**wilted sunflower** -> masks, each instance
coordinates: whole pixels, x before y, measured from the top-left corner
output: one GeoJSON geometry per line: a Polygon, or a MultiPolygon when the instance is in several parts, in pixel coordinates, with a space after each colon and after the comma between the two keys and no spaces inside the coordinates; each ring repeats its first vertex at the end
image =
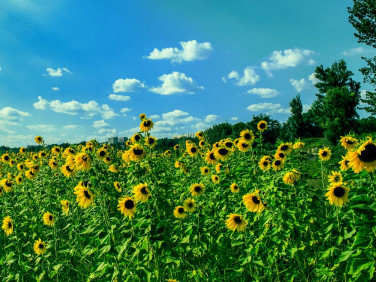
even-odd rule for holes
{"type": "Polygon", "coordinates": [[[43,221],[45,225],[52,226],[53,226],[55,222],[55,217],[49,212],[45,212],[47,213],[44,213],[43,217],[43,221]]]}
{"type": "Polygon", "coordinates": [[[208,175],[210,171],[210,168],[207,166],[202,167],[200,168],[202,176],[203,175],[208,175]]]}
{"type": "Polygon", "coordinates": [[[74,157],[74,165],[76,170],[81,170],[86,171],[90,169],[91,167],[92,160],[90,155],[86,153],[80,153],[74,157]]]}
{"type": "Polygon", "coordinates": [[[206,154],[206,156],[205,160],[207,164],[212,165],[216,164],[219,161],[216,158],[215,154],[213,150],[210,151],[209,150],[206,154]]]}
{"type": "Polygon", "coordinates": [[[243,196],[243,202],[246,207],[250,212],[254,212],[261,213],[265,208],[265,207],[258,194],[257,193],[253,193],[251,194],[247,194],[243,196]]]}
{"type": "Polygon", "coordinates": [[[36,240],[33,247],[34,251],[37,255],[43,255],[46,251],[46,245],[48,245],[39,238],[39,240],[36,240]]]}
{"type": "Polygon", "coordinates": [[[358,140],[358,139],[355,138],[350,136],[346,136],[342,137],[341,135],[340,143],[341,141],[341,146],[342,146],[348,150],[351,150],[355,148],[357,144],[358,140]]]}
{"type": "Polygon", "coordinates": [[[220,160],[221,161],[225,161],[229,158],[230,154],[230,150],[224,147],[219,147],[214,150],[214,152],[216,159],[220,160]]]}
{"type": "Polygon", "coordinates": [[[187,215],[183,206],[178,206],[176,207],[175,208],[173,213],[175,217],[175,218],[182,219],[186,217],[187,215]]]}
{"type": "Polygon", "coordinates": [[[232,193],[239,193],[239,187],[236,183],[232,183],[230,186],[230,189],[232,193]]]}
{"type": "Polygon", "coordinates": [[[151,196],[149,187],[148,189],[147,187],[147,183],[141,183],[133,187],[133,190],[134,196],[137,201],[146,202],[147,202],[150,196],[151,196]]]}
{"type": "Polygon", "coordinates": [[[137,203],[130,197],[125,196],[121,198],[120,198],[118,202],[118,210],[126,217],[128,216],[129,219],[133,218],[136,210],[136,207],[137,203]]]}
{"type": "Polygon", "coordinates": [[[203,194],[204,194],[205,188],[205,186],[203,184],[199,183],[195,183],[190,186],[190,189],[192,196],[199,196],[203,194]]]}
{"type": "Polygon", "coordinates": [[[325,149],[320,149],[318,154],[321,160],[324,161],[328,161],[331,157],[331,150],[327,147],[323,148],[325,149]]]}
{"type": "Polygon", "coordinates": [[[143,119],[140,124],[140,131],[143,132],[147,132],[151,130],[153,126],[153,123],[151,119],[143,119]]]}
{"type": "Polygon", "coordinates": [[[136,144],[134,145],[133,145],[129,151],[130,151],[129,158],[132,161],[140,161],[145,157],[146,153],[145,149],[140,145],[136,144]]]}
{"type": "Polygon", "coordinates": [[[8,236],[12,234],[13,232],[13,227],[14,227],[12,219],[8,216],[4,217],[2,224],[2,228],[6,234],[8,236]]]}
{"type": "Polygon", "coordinates": [[[212,175],[211,178],[213,183],[218,184],[220,181],[220,179],[218,175],[212,175]]]}
{"type": "Polygon", "coordinates": [[[355,173],[359,173],[360,171],[365,170],[369,172],[373,172],[376,168],[376,145],[373,141],[372,143],[372,138],[369,137],[367,141],[360,145],[358,149],[352,152],[349,152],[347,156],[346,157],[349,161],[349,166],[353,169],[355,173]]]}
{"type": "Polygon", "coordinates": [[[68,215],[69,211],[69,202],[66,200],[61,200],[60,202],[62,206],[62,211],[66,214],[64,215],[68,215]]]}
{"type": "Polygon", "coordinates": [[[284,166],[284,160],[282,159],[277,159],[273,161],[272,166],[273,170],[278,171],[276,170],[281,170],[284,166]]]}
{"type": "Polygon", "coordinates": [[[37,136],[34,138],[36,143],[39,144],[43,143],[43,138],[41,136],[37,136]]]}
{"type": "Polygon", "coordinates": [[[350,168],[349,163],[348,159],[347,161],[347,156],[342,156],[342,160],[338,163],[341,165],[340,168],[341,171],[345,171],[349,169],[350,168]]]}
{"type": "Polygon", "coordinates": [[[116,190],[120,193],[122,192],[122,188],[120,183],[118,182],[114,182],[114,186],[116,190]]]}
{"type": "Polygon", "coordinates": [[[154,148],[156,146],[157,142],[155,137],[151,136],[150,136],[146,138],[145,145],[151,147],[149,148],[154,148]]]}
{"type": "Polygon", "coordinates": [[[249,143],[242,139],[241,138],[237,144],[237,147],[239,151],[243,152],[247,152],[251,149],[251,145],[249,143]]]}
{"type": "Polygon", "coordinates": [[[241,131],[240,135],[241,139],[248,143],[248,144],[252,144],[254,142],[255,138],[255,137],[252,130],[247,129],[242,131],[241,131]]]}
{"type": "Polygon", "coordinates": [[[328,191],[325,195],[329,201],[329,202],[331,205],[335,205],[340,207],[348,202],[348,193],[350,189],[342,184],[343,183],[335,183],[327,189],[328,191]]]}
{"type": "Polygon", "coordinates": [[[77,197],[76,202],[78,202],[78,205],[83,208],[87,208],[90,205],[94,203],[93,198],[94,200],[94,194],[87,188],[82,186],[80,187],[73,193],[78,196],[77,197]]]}
{"type": "Polygon", "coordinates": [[[245,228],[248,223],[242,216],[243,215],[235,214],[231,214],[226,217],[230,217],[226,220],[226,227],[234,232],[235,231],[241,232],[244,231],[245,228]]]}
{"type": "Polygon", "coordinates": [[[293,149],[292,144],[291,142],[286,142],[288,143],[284,143],[280,144],[278,148],[277,147],[277,151],[279,151],[285,153],[287,155],[291,153],[292,149],[293,149]]]}
{"type": "Polygon", "coordinates": [[[257,128],[258,130],[262,132],[266,130],[268,126],[267,122],[263,120],[262,119],[259,123],[258,121],[257,128]]]}
{"type": "Polygon", "coordinates": [[[330,184],[332,184],[339,183],[343,181],[343,178],[340,172],[336,171],[331,171],[331,175],[328,176],[330,184]]]}
{"type": "Polygon", "coordinates": [[[195,199],[190,198],[186,199],[183,203],[183,206],[185,210],[185,211],[189,212],[193,212],[194,211],[196,207],[196,204],[194,200],[195,199]]]}

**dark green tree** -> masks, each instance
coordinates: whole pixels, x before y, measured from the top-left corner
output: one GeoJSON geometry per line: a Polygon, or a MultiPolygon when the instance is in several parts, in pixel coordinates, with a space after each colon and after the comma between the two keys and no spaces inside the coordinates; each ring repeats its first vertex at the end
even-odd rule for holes
{"type": "Polygon", "coordinates": [[[251,121],[250,121],[246,123],[248,129],[253,130],[256,134],[257,130],[258,132],[257,125],[261,120],[267,121],[268,126],[267,130],[263,132],[263,139],[265,143],[273,144],[274,145],[279,136],[281,130],[282,124],[278,121],[274,119],[273,119],[268,115],[262,114],[258,114],[260,115],[253,116],[251,121]]]}
{"type": "Polygon", "coordinates": [[[302,137],[304,129],[303,116],[302,117],[303,110],[303,106],[300,98],[300,94],[299,94],[291,100],[289,104],[290,106],[291,111],[291,115],[288,119],[286,123],[288,135],[288,139],[290,140],[294,140],[295,138],[302,137]]]}
{"type": "MultiPolygon", "coordinates": [[[[358,40],[359,43],[364,43],[371,47],[376,48],[376,0],[354,0],[354,4],[353,7],[348,7],[349,17],[349,21],[357,31],[354,35],[358,40]]],[[[367,66],[360,69],[360,72],[364,75],[363,81],[372,85],[376,88],[376,55],[372,58],[368,58],[362,57],[366,62],[367,66]]],[[[376,115],[376,92],[366,91],[366,98],[361,100],[363,102],[369,105],[361,108],[365,110],[373,115],[376,115]]]]}

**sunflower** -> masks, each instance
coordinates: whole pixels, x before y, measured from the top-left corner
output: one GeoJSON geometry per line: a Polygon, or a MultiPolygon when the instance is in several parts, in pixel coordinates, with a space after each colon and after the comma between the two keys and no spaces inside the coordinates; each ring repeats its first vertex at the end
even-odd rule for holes
{"type": "Polygon", "coordinates": [[[226,220],[226,227],[234,232],[235,231],[241,232],[244,231],[245,228],[248,223],[242,216],[243,215],[235,214],[231,214],[226,217],[230,217],[226,220]]]}
{"type": "Polygon", "coordinates": [[[294,183],[300,179],[301,175],[297,170],[293,170],[290,172],[286,173],[282,179],[283,180],[285,184],[293,185],[294,183]]]}
{"type": "Polygon", "coordinates": [[[355,148],[358,142],[358,139],[354,138],[350,136],[346,136],[342,137],[342,135],[340,141],[342,146],[348,150],[351,150],[355,148]]]}
{"type": "Polygon", "coordinates": [[[13,182],[10,180],[5,178],[0,181],[0,185],[4,190],[7,193],[13,191],[12,186],[13,186],[13,182]]]}
{"type": "Polygon", "coordinates": [[[221,161],[225,161],[229,158],[230,154],[230,150],[224,147],[220,147],[216,149],[215,148],[214,152],[216,159],[217,159],[221,161]]]}
{"type": "Polygon", "coordinates": [[[241,131],[240,135],[242,141],[243,140],[249,144],[252,144],[254,142],[255,138],[255,137],[252,130],[247,129],[242,131],[241,131]]]}
{"type": "Polygon", "coordinates": [[[228,139],[223,140],[222,145],[223,146],[227,149],[229,150],[233,150],[234,146],[234,144],[231,138],[226,138],[228,139]]]}
{"type": "Polygon", "coordinates": [[[183,206],[185,210],[185,211],[189,212],[193,212],[194,211],[196,207],[196,204],[194,200],[195,199],[190,198],[186,199],[183,203],[183,206]]]}
{"type": "Polygon", "coordinates": [[[134,196],[137,201],[146,202],[147,202],[150,196],[151,196],[149,187],[148,189],[147,187],[147,183],[141,183],[133,187],[133,190],[134,196]]]}
{"type": "Polygon", "coordinates": [[[186,217],[187,215],[185,210],[183,206],[179,206],[175,207],[175,208],[173,212],[175,218],[182,219],[186,217]]]}
{"type": "Polygon", "coordinates": [[[47,156],[46,152],[42,151],[40,151],[38,155],[40,159],[41,158],[45,158],[47,156]]]}
{"type": "Polygon", "coordinates": [[[114,182],[114,186],[116,190],[120,193],[122,192],[122,188],[120,183],[118,182],[114,182]]]}
{"type": "Polygon", "coordinates": [[[318,154],[321,160],[324,161],[328,161],[331,157],[331,150],[327,147],[323,148],[325,149],[320,149],[318,154]]]}
{"type": "Polygon", "coordinates": [[[49,160],[49,167],[54,170],[58,169],[58,164],[55,158],[53,158],[49,160]]]}
{"type": "Polygon", "coordinates": [[[280,151],[286,154],[287,155],[291,153],[292,149],[293,149],[292,144],[291,142],[286,142],[288,143],[284,143],[280,144],[278,148],[277,147],[277,151],[280,151]]]}
{"type": "Polygon", "coordinates": [[[106,164],[110,164],[112,162],[112,158],[110,156],[106,156],[103,160],[106,164]]]}
{"type": "Polygon", "coordinates": [[[174,150],[176,151],[179,150],[180,145],[178,144],[174,146],[174,150]]]}
{"type": "Polygon", "coordinates": [[[25,176],[30,180],[31,180],[37,175],[32,171],[34,170],[29,170],[25,172],[25,176]]]}
{"type": "Polygon", "coordinates": [[[48,245],[39,238],[39,240],[36,240],[33,247],[34,250],[37,255],[43,255],[46,251],[46,245],[48,245]]]}
{"type": "Polygon", "coordinates": [[[3,154],[2,156],[2,160],[4,163],[8,163],[10,161],[10,157],[9,154],[3,154]]]}
{"type": "Polygon", "coordinates": [[[24,154],[26,151],[25,147],[21,147],[19,150],[20,155],[21,154],[24,154]]]}
{"type": "Polygon", "coordinates": [[[250,212],[254,212],[261,213],[265,208],[265,207],[258,194],[259,193],[254,193],[250,194],[247,194],[243,196],[243,202],[245,206],[250,212]]]}
{"type": "Polygon", "coordinates": [[[116,165],[110,165],[109,169],[107,170],[114,173],[118,173],[119,171],[119,167],[116,165]]]}
{"type": "Polygon", "coordinates": [[[277,159],[272,162],[272,166],[273,170],[278,171],[276,170],[281,170],[284,166],[284,160],[282,159],[277,159]]]}
{"type": "Polygon", "coordinates": [[[261,169],[265,171],[268,171],[271,167],[271,161],[269,156],[265,156],[262,158],[261,159],[258,164],[260,168],[261,169]]]}
{"type": "Polygon", "coordinates": [[[258,130],[262,132],[266,130],[268,126],[267,122],[263,120],[262,119],[259,123],[258,121],[257,128],[258,130]]]}
{"type": "Polygon", "coordinates": [[[140,133],[136,133],[131,137],[131,141],[133,145],[134,144],[141,140],[142,138],[142,137],[140,133]]]}
{"type": "Polygon", "coordinates": [[[99,151],[98,149],[96,154],[98,159],[103,160],[107,155],[108,154],[106,149],[102,148],[99,149],[99,151]]]}
{"type": "Polygon", "coordinates": [[[151,130],[154,124],[153,123],[151,119],[143,119],[140,124],[140,131],[143,132],[147,132],[151,130]]]}
{"type": "Polygon", "coordinates": [[[353,169],[355,173],[359,173],[360,171],[365,170],[369,172],[373,172],[376,168],[376,144],[371,141],[373,140],[369,137],[367,141],[360,145],[358,149],[352,152],[349,152],[347,158],[349,161],[349,166],[353,169]]]}
{"type": "Polygon", "coordinates": [[[13,233],[13,227],[14,227],[12,219],[9,216],[5,216],[7,217],[4,217],[2,225],[2,228],[8,237],[10,235],[13,233]]]}
{"type": "Polygon", "coordinates": [[[39,144],[43,143],[43,138],[40,136],[36,136],[34,139],[37,144],[39,144]]]}
{"type": "Polygon", "coordinates": [[[63,165],[60,169],[64,176],[69,177],[67,178],[72,177],[76,174],[75,173],[74,164],[67,164],[67,163],[63,165]]]}
{"type": "Polygon", "coordinates": [[[23,171],[25,169],[25,165],[23,163],[19,163],[18,165],[17,163],[17,170],[19,171],[23,171]]]}
{"type": "Polygon", "coordinates": [[[90,169],[91,167],[92,160],[90,155],[86,153],[80,153],[74,157],[74,165],[76,170],[81,170],[86,171],[90,169]]]}
{"type": "Polygon", "coordinates": [[[53,226],[55,222],[55,217],[49,212],[45,212],[47,213],[44,213],[43,217],[43,221],[45,225],[52,226],[53,226]]]}
{"type": "Polygon", "coordinates": [[[18,185],[22,183],[23,179],[23,178],[22,174],[20,174],[16,176],[15,180],[18,185]]]}
{"type": "Polygon", "coordinates": [[[335,205],[340,207],[348,202],[348,193],[350,189],[347,187],[346,187],[341,183],[335,183],[327,189],[328,191],[325,195],[329,201],[329,202],[331,205],[335,205]]]}
{"type": "Polygon", "coordinates": [[[305,144],[304,142],[298,141],[293,144],[293,148],[294,150],[299,149],[300,149],[304,148],[305,144]]]}
{"type": "Polygon", "coordinates": [[[76,202],[78,202],[78,205],[83,208],[87,208],[90,205],[94,203],[94,200],[93,202],[94,194],[87,188],[82,186],[80,187],[73,193],[78,196],[77,197],[76,202]]]}
{"type": "Polygon", "coordinates": [[[220,181],[220,177],[219,179],[218,175],[212,175],[211,178],[212,182],[216,184],[218,184],[220,181]]]}
{"type": "Polygon", "coordinates": [[[120,198],[118,202],[118,210],[126,217],[128,216],[129,219],[133,218],[136,210],[137,203],[130,197],[125,196],[121,198],[120,198]]]}
{"type": "Polygon", "coordinates": [[[154,148],[157,144],[156,138],[151,136],[147,137],[145,141],[145,145],[151,147],[149,148],[154,148]]]}
{"type": "Polygon", "coordinates": [[[248,152],[251,148],[251,147],[250,143],[246,142],[246,141],[242,139],[237,143],[237,147],[239,151],[244,152],[248,152]]]}
{"type": "Polygon", "coordinates": [[[191,145],[187,147],[187,151],[190,156],[193,157],[197,156],[199,152],[198,147],[197,149],[196,145],[191,145]]]}
{"type": "Polygon", "coordinates": [[[199,143],[199,147],[201,148],[205,147],[205,140],[200,140],[199,143]]]}
{"type": "Polygon", "coordinates": [[[171,156],[172,153],[171,150],[167,150],[164,152],[164,156],[171,156]]]}
{"type": "Polygon", "coordinates": [[[230,189],[232,193],[239,193],[239,187],[236,183],[232,183],[230,186],[230,189]]]}
{"type": "Polygon", "coordinates": [[[340,172],[336,171],[332,171],[331,173],[332,174],[328,176],[330,184],[332,184],[339,183],[343,181],[343,178],[340,172]]]}
{"type": "Polygon", "coordinates": [[[197,138],[202,139],[204,138],[204,135],[202,131],[198,131],[200,132],[196,132],[195,135],[197,138]]]}
{"type": "Polygon", "coordinates": [[[212,165],[216,164],[219,161],[216,158],[214,151],[215,150],[211,150],[212,151],[208,151],[206,154],[205,160],[207,164],[212,165]]]}
{"type": "Polygon", "coordinates": [[[140,145],[136,144],[132,146],[131,147],[129,157],[130,160],[133,161],[140,161],[145,157],[146,153],[145,149],[140,145]]]}
{"type": "Polygon", "coordinates": [[[338,163],[341,165],[340,168],[341,171],[345,171],[349,169],[350,168],[349,164],[349,160],[347,160],[347,156],[342,156],[342,160],[338,163]]]}
{"type": "Polygon", "coordinates": [[[200,168],[202,176],[203,175],[208,175],[210,171],[210,168],[207,166],[202,167],[200,168]]]}
{"type": "Polygon", "coordinates": [[[205,188],[205,186],[203,184],[199,183],[195,183],[190,186],[190,189],[192,196],[199,196],[203,194],[204,194],[205,188]]]}
{"type": "Polygon", "coordinates": [[[218,174],[221,172],[221,169],[223,165],[222,163],[218,163],[217,165],[216,163],[215,169],[218,174]]]}
{"type": "Polygon", "coordinates": [[[139,117],[141,121],[145,119],[146,119],[146,114],[145,113],[141,113],[139,116],[139,117]]]}
{"type": "Polygon", "coordinates": [[[61,200],[60,202],[62,206],[62,211],[66,214],[64,215],[68,215],[69,211],[69,202],[66,200],[61,200]]]}

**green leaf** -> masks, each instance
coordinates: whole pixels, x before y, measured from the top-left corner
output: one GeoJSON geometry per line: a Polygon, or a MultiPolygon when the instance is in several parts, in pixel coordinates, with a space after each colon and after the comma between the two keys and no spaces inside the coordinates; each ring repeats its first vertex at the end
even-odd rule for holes
{"type": "Polygon", "coordinates": [[[351,255],[354,251],[345,251],[343,252],[342,252],[338,259],[338,263],[340,262],[347,261],[347,260],[351,255]]]}

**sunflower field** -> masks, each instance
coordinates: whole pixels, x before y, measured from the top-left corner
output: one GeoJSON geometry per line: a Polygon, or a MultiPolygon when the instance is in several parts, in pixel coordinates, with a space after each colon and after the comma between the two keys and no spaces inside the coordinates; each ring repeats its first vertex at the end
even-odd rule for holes
{"type": "Polygon", "coordinates": [[[206,143],[204,132],[196,132],[199,142],[188,141],[162,153],[154,149],[158,141],[152,134],[153,122],[142,113],[139,132],[130,139],[123,150],[99,144],[94,140],[64,149],[58,146],[48,150],[42,136],[35,137],[35,142],[42,145],[40,152],[29,152],[21,147],[18,153],[2,152],[0,156],[0,198],[2,227],[1,234],[0,276],[2,281],[366,281],[375,279],[376,255],[376,209],[375,194],[376,144],[369,135],[362,137],[350,135],[341,138],[340,145],[331,147],[322,145],[312,148],[300,140],[293,142],[279,141],[271,151],[263,142],[263,133],[269,128],[265,120],[258,123],[258,131],[243,130],[237,140],[225,139],[213,144],[206,143]]]}

